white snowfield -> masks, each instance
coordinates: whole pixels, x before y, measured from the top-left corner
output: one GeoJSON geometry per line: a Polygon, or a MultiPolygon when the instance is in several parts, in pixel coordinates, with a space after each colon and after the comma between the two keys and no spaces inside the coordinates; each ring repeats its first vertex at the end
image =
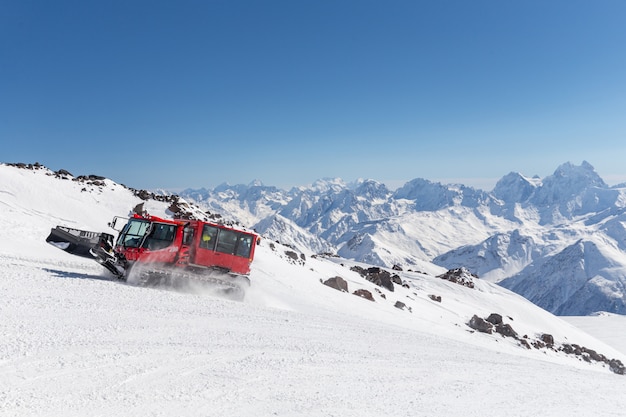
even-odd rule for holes
{"type": "MultiPolygon", "coordinates": [[[[517,333],[534,340],[542,333],[552,334],[557,344],[575,343],[626,363],[626,317],[606,314],[570,320],[579,328],[534,306],[526,300],[494,284],[476,279],[474,290],[433,277],[439,270],[399,273],[411,288],[396,286],[393,292],[375,286],[350,270],[352,262],[340,259],[313,258],[307,253],[305,262],[290,262],[283,245],[263,239],[252,267],[251,285],[243,302],[229,301],[202,290],[183,292],[138,287],[114,281],[98,263],[64,253],[44,241],[51,228],[58,224],[89,230],[113,232],[105,225],[115,215],[125,215],[140,201],[124,188],[105,179],[104,187],[54,178],[45,168],[33,171],[0,164],[0,416],[474,416],[624,416],[626,408],[626,376],[613,374],[606,364],[585,361],[576,356],[545,349],[527,349],[511,337],[473,332],[466,324],[473,315],[501,314],[517,333]],[[319,282],[338,275],[347,280],[350,293],[336,291],[319,282]],[[368,289],[374,296],[374,302],[350,294],[358,289],[368,289]],[[394,307],[399,300],[412,310],[394,307]],[[432,301],[429,295],[441,296],[441,302],[432,301]]],[[[151,214],[167,216],[167,204],[152,201],[145,204],[151,214]]]]}

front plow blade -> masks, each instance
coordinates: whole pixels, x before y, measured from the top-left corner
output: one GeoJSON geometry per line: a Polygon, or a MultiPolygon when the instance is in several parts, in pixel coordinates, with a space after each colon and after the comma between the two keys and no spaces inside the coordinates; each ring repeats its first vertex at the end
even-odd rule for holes
{"type": "Polygon", "coordinates": [[[74,255],[76,255],[93,259],[95,257],[90,253],[91,249],[98,246],[102,238],[108,236],[112,236],[105,233],[86,231],[62,226],[58,226],[52,229],[49,235],[46,239],[46,241],[56,247],[74,255]]]}

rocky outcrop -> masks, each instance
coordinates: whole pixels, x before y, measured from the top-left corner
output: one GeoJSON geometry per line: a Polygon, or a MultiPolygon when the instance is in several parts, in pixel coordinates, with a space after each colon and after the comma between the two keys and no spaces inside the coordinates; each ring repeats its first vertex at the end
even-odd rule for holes
{"type": "Polygon", "coordinates": [[[556,344],[553,336],[546,333],[541,333],[534,339],[525,334],[521,339],[509,323],[504,323],[502,315],[495,313],[491,313],[486,320],[474,314],[467,324],[469,327],[478,332],[492,334],[494,330],[503,337],[512,338],[518,341],[520,345],[528,349],[549,349],[555,352],[562,352],[563,354],[577,356],[579,359],[589,363],[594,362],[606,364],[612,372],[621,375],[626,374],[626,368],[620,360],[616,359],[609,359],[604,355],[599,353],[594,350],[576,344],[564,343],[560,345],[556,344]]]}
{"type": "Polygon", "coordinates": [[[391,274],[390,272],[378,267],[371,267],[366,269],[359,266],[354,266],[350,269],[356,272],[369,281],[392,292],[394,291],[394,283],[399,285],[403,285],[401,278],[398,274],[391,274]]]}
{"type": "Polygon", "coordinates": [[[441,278],[460,285],[465,286],[469,288],[475,288],[474,279],[479,277],[473,274],[472,274],[465,268],[462,267],[449,270],[445,273],[437,276],[437,278],[441,278]]]}

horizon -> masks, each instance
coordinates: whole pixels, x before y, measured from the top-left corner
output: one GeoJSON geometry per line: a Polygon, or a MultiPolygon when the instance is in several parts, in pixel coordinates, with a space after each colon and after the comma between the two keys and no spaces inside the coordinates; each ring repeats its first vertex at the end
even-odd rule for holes
{"type": "MultiPolygon", "coordinates": [[[[211,189],[217,188],[223,185],[232,186],[242,185],[247,186],[260,182],[262,186],[272,186],[287,191],[293,188],[304,187],[310,187],[319,181],[326,181],[339,180],[348,185],[364,180],[372,180],[383,184],[392,192],[405,185],[409,182],[416,179],[423,179],[435,183],[439,183],[443,185],[461,185],[488,192],[492,192],[497,182],[506,175],[516,171],[510,171],[497,178],[458,178],[436,179],[417,177],[405,180],[392,180],[385,182],[375,178],[359,178],[349,179],[338,177],[321,177],[305,184],[298,184],[288,187],[282,187],[278,185],[267,183],[255,178],[247,182],[231,183],[227,181],[222,182],[213,186],[199,185],[199,186],[165,187],[142,188],[151,191],[158,191],[160,190],[173,193],[179,193],[186,190],[211,189]],[[482,188],[481,184],[490,188],[482,188]]],[[[136,189],[143,189],[128,183],[117,182],[114,178],[108,177],[97,172],[83,172],[79,173],[67,168],[54,168],[39,162],[12,162],[0,161],[0,164],[9,165],[16,165],[20,164],[29,165],[39,165],[48,169],[54,172],[65,170],[75,177],[92,175],[103,176],[117,183],[136,189]]],[[[626,177],[616,176],[607,179],[601,176],[592,164],[590,164],[607,186],[612,187],[619,185],[626,184],[626,177]]],[[[551,174],[545,176],[533,175],[517,172],[519,174],[527,178],[539,177],[542,181],[548,176],[553,174],[558,167],[555,167],[551,174]]],[[[569,164],[579,167],[583,164],[578,165],[569,161],[558,165],[569,164]]]]}
{"type": "Polygon", "coordinates": [[[8,41],[0,44],[3,64],[0,68],[0,137],[5,144],[2,159],[15,161],[36,160],[49,167],[79,172],[96,172],[119,183],[135,183],[138,188],[214,187],[222,183],[245,184],[255,179],[287,189],[330,176],[347,179],[372,178],[389,185],[420,178],[486,189],[509,171],[545,177],[564,161],[590,161],[607,184],[626,181],[621,155],[626,154],[626,56],[616,53],[626,41],[626,2],[530,1],[519,4],[453,1],[444,4],[398,0],[382,3],[351,0],[306,3],[281,0],[265,3],[251,1],[170,3],[153,1],[91,3],[63,0],[56,2],[10,2],[0,14],[0,36],[8,41]]]}

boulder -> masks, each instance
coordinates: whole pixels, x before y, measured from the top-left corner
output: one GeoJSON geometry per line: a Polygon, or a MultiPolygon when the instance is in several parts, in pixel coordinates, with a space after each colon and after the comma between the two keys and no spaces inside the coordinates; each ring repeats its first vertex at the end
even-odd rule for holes
{"type": "Polygon", "coordinates": [[[616,359],[613,359],[609,361],[610,370],[615,373],[621,375],[625,375],[626,371],[626,369],[621,361],[616,359]]]}
{"type": "Polygon", "coordinates": [[[493,330],[493,325],[485,320],[481,318],[476,315],[474,315],[470,320],[468,323],[468,326],[473,329],[479,332],[485,333],[492,334],[493,330]]]}
{"type": "Polygon", "coordinates": [[[353,294],[362,298],[364,298],[371,301],[375,301],[373,297],[371,292],[367,290],[363,289],[358,289],[360,290],[356,290],[353,294]]]}
{"type": "Polygon", "coordinates": [[[503,318],[500,314],[494,313],[492,313],[486,320],[494,325],[498,325],[503,323],[503,318]]]}
{"type": "Polygon", "coordinates": [[[502,336],[509,337],[518,338],[517,334],[509,324],[499,323],[501,324],[496,325],[495,328],[496,332],[502,335],[502,336]]]}
{"type": "Polygon", "coordinates": [[[540,337],[540,338],[547,346],[552,347],[554,344],[554,339],[552,335],[548,334],[542,334],[540,337]]]}
{"type": "Polygon", "coordinates": [[[348,285],[346,281],[342,278],[338,276],[336,276],[325,281],[323,284],[340,291],[344,292],[348,292],[348,285]]]}

